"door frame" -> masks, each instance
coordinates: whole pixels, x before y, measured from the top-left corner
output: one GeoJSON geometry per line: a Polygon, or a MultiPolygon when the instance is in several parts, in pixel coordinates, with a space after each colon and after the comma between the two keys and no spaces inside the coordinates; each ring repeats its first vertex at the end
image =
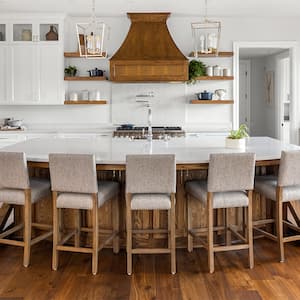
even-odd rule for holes
{"type": "MultiPolygon", "coordinates": [[[[251,83],[251,66],[250,59],[242,59],[240,60],[239,61],[239,66],[241,62],[242,63],[246,65],[247,73],[247,80],[246,78],[247,83],[247,87],[245,93],[246,91],[247,97],[247,112],[246,112],[248,123],[248,127],[251,134],[251,87],[250,89],[251,83]]],[[[238,101],[240,100],[239,98],[238,101]]],[[[239,81],[239,78],[238,79],[239,81]]]]}
{"type": "Polygon", "coordinates": [[[297,103],[298,95],[297,80],[298,76],[297,63],[297,59],[298,55],[297,50],[299,43],[295,41],[234,41],[233,44],[233,50],[234,54],[233,63],[233,73],[234,77],[233,88],[234,101],[233,108],[233,129],[237,129],[239,125],[239,53],[240,48],[278,48],[287,49],[290,51],[291,77],[291,90],[290,109],[291,113],[290,118],[290,142],[298,145],[299,139],[298,130],[300,118],[297,113],[300,105],[297,103]]]}

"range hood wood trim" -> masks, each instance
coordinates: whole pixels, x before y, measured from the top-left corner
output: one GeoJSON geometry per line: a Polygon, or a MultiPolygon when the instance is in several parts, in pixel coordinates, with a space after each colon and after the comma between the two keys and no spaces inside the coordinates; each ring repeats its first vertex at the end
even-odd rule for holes
{"type": "Polygon", "coordinates": [[[174,42],[169,32],[166,21],[171,13],[127,13],[132,22],[128,33],[123,43],[120,48],[110,60],[110,80],[115,81],[124,82],[128,81],[132,82],[139,81],[184,81],[188,80],[188,59],[183,55],[174,42]],[[143,75],[143,69],[145,69],[145,73],[143,75]],[[120,76],[119,72],[123,73],[120,76]]]}

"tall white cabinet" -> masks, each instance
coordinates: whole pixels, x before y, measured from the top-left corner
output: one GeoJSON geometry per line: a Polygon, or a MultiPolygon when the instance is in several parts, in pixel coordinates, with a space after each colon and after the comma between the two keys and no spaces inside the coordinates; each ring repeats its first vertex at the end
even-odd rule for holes
{"type": "Polygon", "coordinates": [[[0,105],[41,105],[64,104],[64,81],[63,76],[64,72],[63,49],[63,26],[64,18],[62,15],[53,17],[30,15],[26,15],[10,18],[5,14],[6,22],[4,18],[0,18],[0,105]],[[51,27],[58,35],[58,40],[51,40],[45,36],[50,31],[51,27]]]}

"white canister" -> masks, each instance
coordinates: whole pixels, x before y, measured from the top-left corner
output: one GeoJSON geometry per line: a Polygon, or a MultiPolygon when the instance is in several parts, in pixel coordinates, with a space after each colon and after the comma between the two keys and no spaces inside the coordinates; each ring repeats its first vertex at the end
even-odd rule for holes
{"type": "Polygon", "coordinates": [[[213,68],[213,76],[221,76],[221,67],[217,65],[216,64],[213,68]]]}
{"type": "Polygon", "coordinates": [[[76,92],[70,92],[69,95],[69,100],[73,101],[77,101],[78,99],[78,93],[76,92]]]}
{"type": "Polygon", "coordinates": [[[81,100],[89,100],[89,91],[87,90],[82,90],[81,93],[81,100]]]}
{"type": "Polygon", "coordinates": [[[229,68],[223,68],[223,76],[231,76],[231,69],[229,68]]]}
{"type": "Polygon", "coordinates": [[[94,91],[90,91],[89,94],[89,100],[101,100],[101,95],[99,90],[92,90],[94,91]]]}
{"type": "Polygon", "coordinates": [[[213,76],[213,67],[211,66],[207,66],[206,69],[206,75],[209,76],[213,76]]]}

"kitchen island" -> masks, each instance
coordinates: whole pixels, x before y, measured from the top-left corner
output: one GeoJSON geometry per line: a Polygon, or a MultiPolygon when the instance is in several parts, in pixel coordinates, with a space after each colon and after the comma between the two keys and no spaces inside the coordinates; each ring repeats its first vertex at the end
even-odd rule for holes
{"type": "MultiPolygon", "coordinates": [[[[113,138],[107,135],[76,138],[65,138],[53,137],[32,139],[2,148],[0,151],[12,151],[17,152],[21,151],[26,153],[31,175],[38,176],[48,176],[48,153],[95,153],[99,178],[120,181],[122,198],[119,204],[121,209],[120,220],[121,237],[124,237],[125,227],[125,202],[124,197],[125,175],[125,162],[127,154],[175,154],[177,166],[176,222],[177,247],[182,247],[186,246],[186,205],[184,189],[184,182],[193,178],[205,178],[207,173],[209,153],[250,152],[256,153],[257,173],[272,171],[279,165],[281,150],[298,150],[300,146],[285,144],[277,140],[267,137],[252,137],[247,139],[245,150],[225,148],[225,136],[205,135],[190,135],[186,137],[174,138],[167,140],[154,140],[150,142],[146,140],[133,140],[126,138],[113,138]]],[[[152,213],[147,211],[136,211],[134,219],[134,223],[137,228],[166,228],[167,214],[163,211],[156,211],[152,213]]],[[[50,198],[37,204],[35,215],[39,222],[44,221],[51,222],[52,209],[50,198]]],[[[145,234],[137,236],[137,243],[143,246],[155,246],[166,241],[166,236],[162,234],[145,234]]],[[[202,227],[206,225],[205,210],[197,200],[192,202],[193,227],[202,227]]],[[[261,200],[258,195],[254,195],[254,202],[253,209],[254,219],[263,218],[268,212],[268,205],[261,200]]],[[[110,212],[112,208],[108,202],[99,217],[101,226],[108,229],[111,225],[110,212]]],[[[240,224],[242,219],[242,212],[237,209],[231,209],[231,223],[240,224]]],[[[65,218],[65,227],[71,226],[73,222],[73,215],[69,211],[65,218]]],[[[220,214],[217,222],[222,222],[222,214],[220,214]]],[[[88,215],[85,222],[91,222],[88,215]]]]}

